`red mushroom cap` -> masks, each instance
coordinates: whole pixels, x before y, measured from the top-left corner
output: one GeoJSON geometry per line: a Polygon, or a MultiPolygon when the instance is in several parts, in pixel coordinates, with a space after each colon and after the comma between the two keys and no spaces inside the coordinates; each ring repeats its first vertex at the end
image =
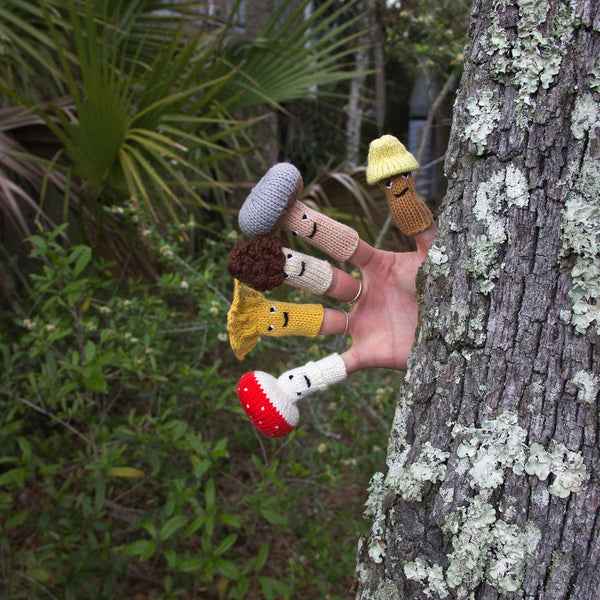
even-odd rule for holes
{"type": "Polygon", "coordinates": [[[299,413],[295,403],[286,398],[282,392],[275,377],[261,371],[253,371],[243,375],[238,384],[238,396],[244,409],[254,426],[265,435],[272,437],[280,437],[289,433],[297,426],[299,419],[299,413]]]}

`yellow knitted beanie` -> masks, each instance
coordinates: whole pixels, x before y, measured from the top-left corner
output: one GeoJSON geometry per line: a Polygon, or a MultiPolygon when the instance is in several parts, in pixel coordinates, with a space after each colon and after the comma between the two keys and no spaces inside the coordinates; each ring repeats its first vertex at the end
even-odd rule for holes
{"type": "Polygon", "coordinates": [[[415,158],[396,137],[389,135],[383,135],[370,143],[368,155],[368,160],[366,174],[368,184],[372,185],[384,179],[403,173],[411,172],[418,169],[419,165],[415,158]]]}
{"type": "Polygon", "coordinates": [[[320,331],[324,315],[324,307],[319,304],[296,304],[269,300],[261,293],[234,279],[234,298],[227,317],[227,328],[229,333],[231,346],[237,358],[241,361],[249,351],[253,349],[261,334],[278,337],[293,335],[315,337],[320,331]]]}

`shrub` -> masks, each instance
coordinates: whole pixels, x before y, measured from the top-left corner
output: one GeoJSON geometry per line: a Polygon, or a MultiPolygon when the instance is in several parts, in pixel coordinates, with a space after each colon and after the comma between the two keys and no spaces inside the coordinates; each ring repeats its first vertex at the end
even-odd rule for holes
{"type": "MultiPolygon", "coordinates": [[[[41,232],[29,239],[36,264],[28,297],[23,299],[23,314],[5,313],[0,330],[0,347],[5,365],[0,378],[0,569],[6,598],[94,599],[127,597],[246,598],[343,598],[351,580],[364,491],[370,474],[383,460],[383,448],[393,404],[391,387],[375,392],[381,378],[361,373],[351,386],[341,386],[303,408],[303,425],[283,441],[261,438],[251,429],[234,393],[241,371],[228,346],[224,323],[231,284],[224,267],[227,252],[209,240],[195,260],[182,261],[176,234],[167,241],[151,230],[147,237],[162,264],[162,275],[153,282],[118,281],[116,266],[100,262],[87,245],[64,247],[59,241],[62,227],[48,234],[41,232]],[[368,397],[378,397],[382,404],[369,406],[368,397]]],[[[314,344],[306,350],[299,339],[277,340],[277,360],[272,339],[260,344],[259,357],[272,371],[328,353],[344,341],[323,339],[321,349],[314,344]]]]}

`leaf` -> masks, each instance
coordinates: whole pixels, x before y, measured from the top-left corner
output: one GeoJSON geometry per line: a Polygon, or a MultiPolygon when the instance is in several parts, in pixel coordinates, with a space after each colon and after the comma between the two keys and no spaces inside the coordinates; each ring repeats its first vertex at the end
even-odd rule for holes
{"type": "Polygon", "coordinates": [[[83,352],[86,363],[91,362],[95,358],[96,354],[96,346],[92,340],[87,340],[84,346],[84,352],[83,352]]]}
{"type": "Polygon", "coordinates": [[[223,554],[233,546],[237,540],[238,536],[237,534],[230,534],[220,543],[214,551],[214,556],[219,556],[223,554]]]}
{"type": "Polygon", "coordinates": [[[215,564],[216,569],[222,574],[230,580],[236,581],[240,578],[240,573],[237,567],[233,562],[222,559],[218,559],[215,564]]]}
{"type": "Polygon", "coordinates": [[[83,383],[86,387],[92,391],[99,392],[107,392],[108,388],[105,380],[100,370],[93,370],[88,377],[85,378],[83,383]]]}
{"type": "Polygon", "coordinates": [[[203,514],[196,517],[186,528],[183,534],[183,539],[186,539],[194,533],[204,525],[206,521],[206,515],[203,514]]]}
{"type": "Polygon", "coordinates": [[[205,566],[207,559],[204,557],[197,557],[199,558],[187,559],[180,560],[177,566],[177,570],[181,572],[192,572],[197,571],[201,569],[205,566]]]}
{"type": "Polygon", "coordinates": [[[288,596],[291,592],[290,586],[286,583],[282,581],[268,577],[261,576],[257,578],[261,584],[264,594],[266,598],[271,599],[276,595],[288,596]]]}
{"type": "Polygon", "coordinates": [[[91,259],[92,255],[92,251],[90,247],[81,245],[75,247],[72,251],[70,257],[70,263],[76,258],[75,265],[73,269],[73,274],[77,278],[89,263],[91,259]]]}
{"type": "Polygon", "coordinates": [[[186,525],[188,521],[187,517],[180,515],[176,515],[167,521],[161,530],[159,537],[160,541],[164,541],[170,538],[176,531],[180,529],[186,525]]]}
{"type": "Polygon", "coordinates": [[[141,561],[147,560],[154,555],[157,547],[156,543],[151,540],[137,540],[122,548],[121,553],[128,556],[137,556],[141,561]]]}
{"type": "Polygon", "coordinates": [[[271,523],[275,525],[287,526],[288,520],[286,516],[273,510],[269,509],[260,509],[259,512],[261,516],[271,523]]]}
{"type": "Polygon", "coordinates": [[[263,543],[260,548],[258,554],[256,558],[256,563],[254,569],[255,574],[258,574],[263,568],[266,563],[269,553],[269,547],[267,543],[263,543]]]}
{"type": "Polygon", "coordinates": [[[7,471],[0,476],[0,486],[7,486],[13,483],[17,484],[18,488],[23,488],[25,480],[25,468],[19,467],[7,471]]]}
{"type": "Polygon", "coordinates": [[[112,476],[129,479],[135,478],[140,479],[145,477],[146,475],[144,472],[136,468],[130,467],[113,467],[106,472],[106,476],[112,476]]]}
{"type": "Polygon", "coordinates": [[[99,476],[96,482],[94,504],[94,510],[98,513],[103,509],[105,500],[105,496],[106,488],[104,479],[99,476]]]}
{"type": "Polygon", "coordinates": [[[214,480],[211,479],[206,482],[205,492],[206,510],[211,511],[215,507],[216,491],[214,480]]]}

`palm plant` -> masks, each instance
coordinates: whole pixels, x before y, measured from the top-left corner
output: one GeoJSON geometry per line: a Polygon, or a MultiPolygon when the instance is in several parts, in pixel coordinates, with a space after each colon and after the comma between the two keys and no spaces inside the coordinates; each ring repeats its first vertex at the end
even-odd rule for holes
{"type": "Polygon", "coordinates": [[[91,239],[108,230],[119,231],[119,224],[107,207],[127,204],[156,225],[175,222],[191,208],[228,211],[224,196],[233,183],[226,175],[227,162],[240,161],[253,149],[250,129],[259,117],[241,119],[236,111],[245,106],[280,107],[281,103],[308,95],[317,87],[354,76],[347,63],[349,45],[357,34],[343,17],[347,4],[335,10],[336,0],[327,0],[306,20],[298,19],[309,0],[303,0],[285,19],[283,15],[291,1],[284,0],[256,40],[238,41],[232,35],[231,20],[217,27],[201,20],[194,2],[158,0],[5,0],[0,8],[0,41],[4,60],[0,64],[0,209],[21,235],[30,233],[32,219],[76,220],[91,239]]]}

